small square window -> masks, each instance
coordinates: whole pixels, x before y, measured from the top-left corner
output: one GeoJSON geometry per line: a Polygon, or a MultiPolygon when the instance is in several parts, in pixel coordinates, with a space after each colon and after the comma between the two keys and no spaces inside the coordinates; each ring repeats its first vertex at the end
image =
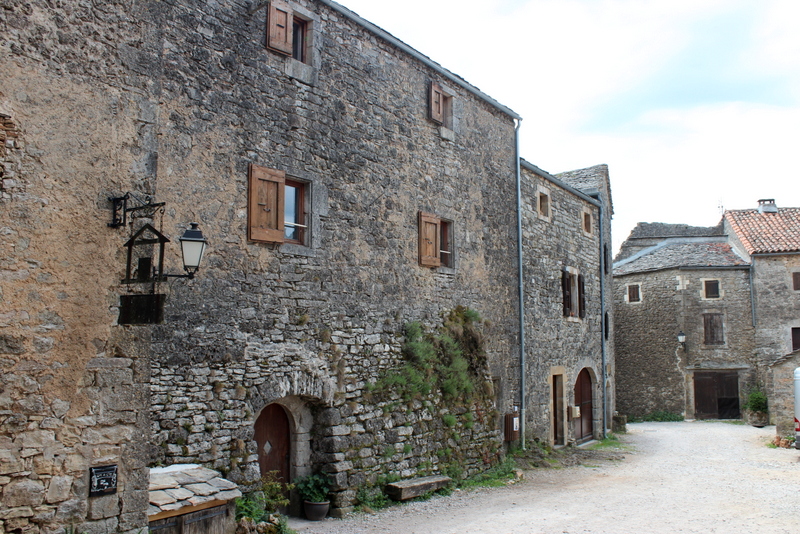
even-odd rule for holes
{"type": "Polygon", "coordinates": [[[632,284],[627,287],[628,293],[628,302],[641,302],[640,284],[632,284]]]}
{"type": "Polygon", "coordinates": [[[429,118],[434,122],[449,130],[453,130],[453,95],[441,85],[432,81],[429,90],[429,118]]]}
{"type": "Polygon", "coordinates": [[[454,268],[453,225],[452,221],[444,220],[433,214],[423,212],[419,212],[419,264],[428,267],[443,267],[454,268]]]}
{"type": "Polygon", "coordinates": [[[704,295],[706,299],[716,299],[720,298],[720,287],[719,280],[704,280],[704,295]]]}
{"type": "Polygon", "coordinates": [[[541,191],[538,196],[538,209],[539,215],[546,218],[550,218],[550,198],[548,194],[541,191]]]}
{"type": "Polygon", "coordinates": [[[793,274],[792,272],[793,280],[793,289],[796,291],[800,291],[800,272],[794,272],[793,274]]]}

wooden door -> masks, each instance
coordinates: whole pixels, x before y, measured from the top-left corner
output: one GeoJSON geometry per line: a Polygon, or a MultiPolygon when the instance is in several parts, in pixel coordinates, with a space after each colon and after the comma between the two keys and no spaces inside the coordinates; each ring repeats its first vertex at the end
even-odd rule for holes
{"type": "Polygon", "coordinates": [[[695,405],[695,418],[700,419],[737,419],[741,416],[739,402],[738,375],[737,371],[707,371],[694,373],[695,405]]]}
{"type": "Polygon", "coordinates": [[[552,391],[553,397],[552,401],[553,407],[553,412],[552,416],[553,428],[554,445],[565,445],[564,426],[564,401],[563,403],[564,392],[563,375],[553,375],[552,380],[552,391]]]}
{"type": "Polygon", "coordinates": [[[578,442],[585,441],[593,438],[593,413],[592,390],[592,384],[591,377],[587,369],[583,369],[579,374],[575,386],[574,394],[575,400],[575,405],[580,408],[580,417],[574,420],[575,437],[578,442]]]}
{"type": "Polygon", "coordinates": [[[284,408],[279,404],[273,403],[264,408],[255,423],[255,439],[257,443],[260,471],[262,476],[271,471],[277,471],[279,480],[285,483],[290,482],[290,454],[291,430],[288,416],[284,408]]]}

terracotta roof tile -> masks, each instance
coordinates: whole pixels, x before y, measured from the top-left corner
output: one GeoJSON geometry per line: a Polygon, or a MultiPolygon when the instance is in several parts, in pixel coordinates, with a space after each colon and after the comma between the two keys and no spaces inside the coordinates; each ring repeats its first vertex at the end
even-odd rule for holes
{"type": "Polygon", "coordinates": [[[800,208],[779,208],[777,213],[760,213],[755,209],[726,211],[724,217],[749,254],[768,253],[800,252],[800,208]]]}

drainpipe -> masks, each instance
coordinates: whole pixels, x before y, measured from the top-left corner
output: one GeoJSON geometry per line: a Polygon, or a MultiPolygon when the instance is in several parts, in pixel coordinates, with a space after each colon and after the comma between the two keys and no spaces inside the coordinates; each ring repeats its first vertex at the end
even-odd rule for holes
{"type": "Polygon", "coordinates": [[[523,256],[522,217],[522,202],[520,156],[519,131],[522,119],[518,119],[515,128],[515,169],[517,196],[517,231],[518,261],[518,278],[519,320],[520,374],[520,446],[522,450],[526,450],[525,440],[526,418],[526,404],[525,400],[526,386],[525,320],[524,297],[523,256]]]}
{"type": "Polygon", "coordinates": [[[600,232],[599,240],[600,256],[600,292],[601,314],[601,338],[602,390],[602,438],[606,439],[607,421],[607,364],[606,341],[605,333],[608,326],[606,322],[605,282],[606,268],[606,260],[604,234],[605,226],[603,205],[602,198],[598,195],[599,206],[600,232]]]}

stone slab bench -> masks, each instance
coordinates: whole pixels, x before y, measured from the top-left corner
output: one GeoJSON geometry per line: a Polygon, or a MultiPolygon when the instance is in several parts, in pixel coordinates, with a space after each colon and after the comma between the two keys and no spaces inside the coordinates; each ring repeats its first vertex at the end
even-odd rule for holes
{"type": "Polygon", "coordinates": [[[441,476],[428,476],[418,478],[410,479],[392,483],[386,485],[385,492],[393,499],[397,501],[402,501],[414,498],[429,492],[435,491],[444,487],[452,482],[451,477],[441,476]]]}

